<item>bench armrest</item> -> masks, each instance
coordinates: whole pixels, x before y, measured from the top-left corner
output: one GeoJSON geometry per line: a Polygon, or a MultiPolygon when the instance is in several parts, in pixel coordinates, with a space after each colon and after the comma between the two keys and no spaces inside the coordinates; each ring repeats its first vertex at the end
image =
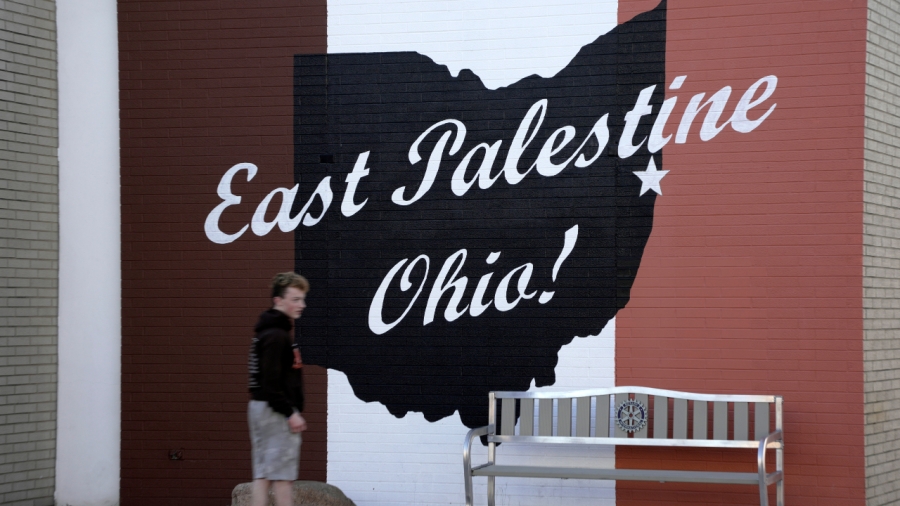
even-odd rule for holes
{"type": "Polygon", "coordinates": [[[486,435],[490,432],[491,426],[489,425],[469,430],[465,438],[463,453],[463,461],[466,475],[471,475],[471,449],[473,440],[478,437],[486,435]]]}
{"type": "Polygon", "coordinates": [[[466,500],[466,506],[473,506],[473,491],[472,478],[471,451],[472,443],[475,438],[486,435],[494,431],[494,425],[489,425],[469,430],[465,438],[463,453],[464,477],[466,500]]]}
{"type": "Polygon", "coordinates": [[[768,504],[768,496],[767,492],[768,480],[766,470],[766,464],[765,460],[767,447],[773,442],[780,442],[783,448],[783,433],[780,428],[760,440],[758,451],[758,469],[759,483],[761,498],[761,505],[764,506],[768,504]]]}

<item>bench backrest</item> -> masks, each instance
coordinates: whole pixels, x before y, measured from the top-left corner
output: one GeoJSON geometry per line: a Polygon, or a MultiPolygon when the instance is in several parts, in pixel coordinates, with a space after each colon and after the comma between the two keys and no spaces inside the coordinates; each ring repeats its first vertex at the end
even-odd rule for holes
{"type": "Polygon", "coordinates": [[[648,445],[755,447],[758,441],[776,429],[782,429],[782,397],[758,395],[711,395],[631,386],[575,391],[491,392],[489,396],[489,442],[541,442],[648,445]]]}

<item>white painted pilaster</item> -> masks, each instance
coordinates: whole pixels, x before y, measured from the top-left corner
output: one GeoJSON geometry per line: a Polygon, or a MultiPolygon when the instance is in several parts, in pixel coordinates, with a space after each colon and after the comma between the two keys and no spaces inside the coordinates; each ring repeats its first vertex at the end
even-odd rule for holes
{"type": "Polygon", "coordinates": [[[56,504],[68,506],[111,506],[119,503],[121,380],[121,299],[118,71],[117,14],[116,0],[57,0],[59,73],[59,143],[60,241],[59,289],[59,372],[56,504]]]}

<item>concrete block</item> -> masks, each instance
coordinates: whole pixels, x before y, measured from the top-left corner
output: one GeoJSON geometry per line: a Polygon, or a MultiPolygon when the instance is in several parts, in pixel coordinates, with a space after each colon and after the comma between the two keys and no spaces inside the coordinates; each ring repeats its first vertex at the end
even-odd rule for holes
{"type": "MultiPolygon", "coordinates": [[[[343,492],[335,486],[320,482],[310,481],[294,481],[293,486],[293,505],[298,506],[355,506],[355,503],[345,496],[343,492]]],[[[232,501],[231,506],[251,506],[251,491],[252,483],[243,483],[236,486],[232,493],[232,501]]],[[[274,497],[270,490],[268,506],[275,506],[274,497]]]]}

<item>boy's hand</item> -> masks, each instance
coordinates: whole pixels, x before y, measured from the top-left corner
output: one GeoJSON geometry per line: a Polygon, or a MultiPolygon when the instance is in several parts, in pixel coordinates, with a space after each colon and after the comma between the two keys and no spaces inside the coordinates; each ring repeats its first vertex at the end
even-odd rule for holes
{"type": "Polygon", "coordinates": [[[294,369],[298,369],[303,367],[303,365],[301,357],[299,350],[295,348],[293,351],[294,357],[294,361],[292,366],[294,369]]]}
{"type": "Polygon", "coordinates": [[[307,425],[305,420],[300,414],[295,412],[288,419],[289,428],[292,433],[298,433],[307,430],[307,425]]]}

